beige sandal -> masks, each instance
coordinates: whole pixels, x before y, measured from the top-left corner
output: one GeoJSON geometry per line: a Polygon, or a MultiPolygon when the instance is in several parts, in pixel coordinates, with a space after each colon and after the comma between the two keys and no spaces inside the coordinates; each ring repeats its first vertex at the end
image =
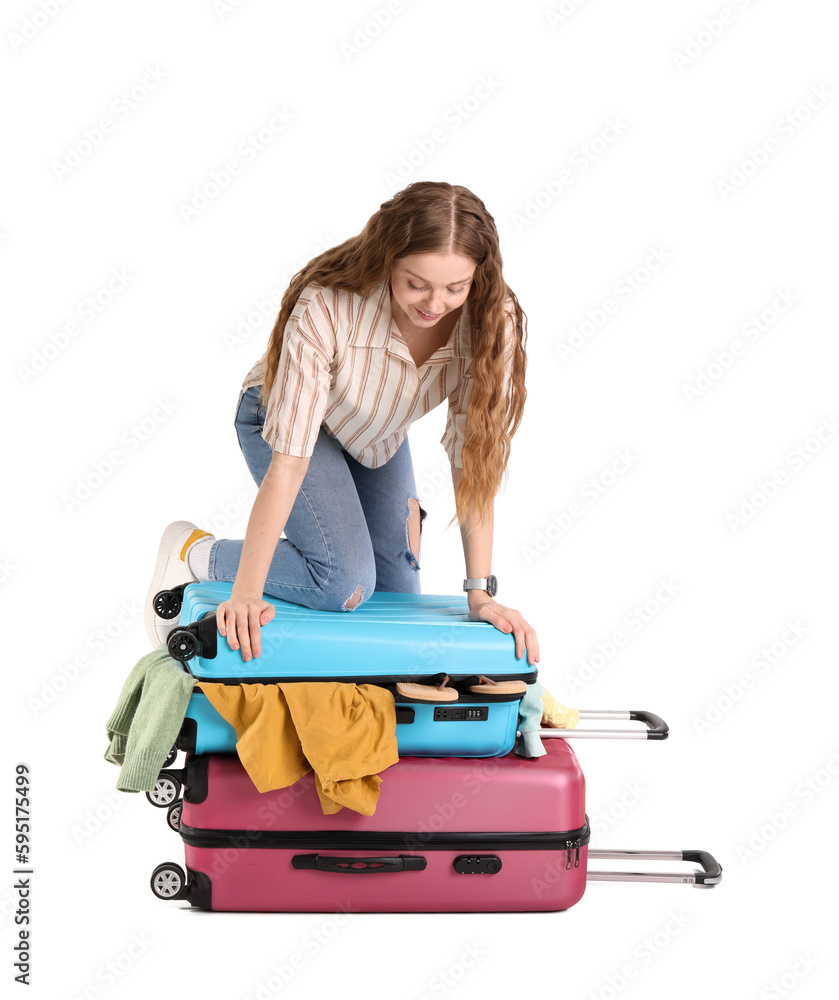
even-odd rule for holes
{"type": "Polygon", "coordinates": [[[446,686],[450,677],[446,675],[439,686],[422,684],[414,682],[397,682],[396,687],[397,693],[405,697],[432,702],[452,702],[458,699],[458,691],[454,688],[446,686]]]}
{"type": "Polygon", "coordinates": [[[473,693],[481,695],[510,695],[525,694],[527,689],[526,681],[520,680],[515,680],[495,681],[482,675],[479,678],[480,683],[468,686],[468,690],[473,693]]]}

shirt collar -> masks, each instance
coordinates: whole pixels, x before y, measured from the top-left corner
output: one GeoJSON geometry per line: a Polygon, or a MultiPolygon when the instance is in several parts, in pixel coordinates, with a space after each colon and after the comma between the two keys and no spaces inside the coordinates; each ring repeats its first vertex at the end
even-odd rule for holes
{"type": "MultiPolygon", "coordinates": [[[[370,294],[370,298],[375,304],[375,314],[379,317],[370,346],[385,349],[390,353],[414,364],[405,342],[399,334],[397,325],[391,313],[390,282],[386,280],[375,287],[370,294]]],[[[448,364],[457,358],[471,358],[471,343],[467,300],[463,304],[458,323],[449,341],[428,358],[426,365],[448,364]]]]}

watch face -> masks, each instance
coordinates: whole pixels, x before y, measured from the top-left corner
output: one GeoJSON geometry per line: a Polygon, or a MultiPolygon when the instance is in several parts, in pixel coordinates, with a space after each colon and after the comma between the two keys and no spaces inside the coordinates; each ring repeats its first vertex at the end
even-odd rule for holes
{"type": "Polygon", "coordinates": [[[490,575],[487,579],[487,590],[490,595],[494,597],[497,591],[497,581],[495,575],[490,575]]]}

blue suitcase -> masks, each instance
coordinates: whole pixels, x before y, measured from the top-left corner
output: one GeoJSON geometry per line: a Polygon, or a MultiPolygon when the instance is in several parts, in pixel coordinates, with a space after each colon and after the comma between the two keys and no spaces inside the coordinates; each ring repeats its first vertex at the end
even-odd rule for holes
{"type": "MultiPolygon", "coordinates": [[[[515,743],[521,695],[479,695],[466,691],[482,675],[493,680],[536,681],[537,669],[515,655],[515,638],[487,622],[469,621],[467,596],[455,596],[377,592],[352,612],[320,611],[265,595],[277,610],[274,619],[262,628],[262,655],[247,662],[218,635],[215,613],[218,604],[230,597],[231,583],[201,582],[184,587],[178,624],[169,635],[169,650],[198,680],[235,684],[322,680],[379,684],[393,691],[396,705],[398,753],[402,756],[494,757],[510,753],[515,743]],[[457,702],[432,703],[404,697],[396,692],[396,682],[439,683],[445,674],[460,693],[457,702]]],[[[197,689],[190,701],[177,747],[198,754],[235,752],[236,733],[197,689]]],[[[181,594],[167,591],[174,619],[181,594]]]]}

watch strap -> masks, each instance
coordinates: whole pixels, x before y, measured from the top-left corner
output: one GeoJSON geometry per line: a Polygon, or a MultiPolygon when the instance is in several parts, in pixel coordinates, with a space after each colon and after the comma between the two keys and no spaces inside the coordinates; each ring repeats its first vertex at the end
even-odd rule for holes
{"type": "Polygon", "coordinates": [[[495,576],[491,574],[489,576],[481,578],[468,578],[464,580],[463,590],[467,592],[473,590],[477,590],[486,591],[490,596],[494,597],[497,592],[497,580],[495,576]]]}

